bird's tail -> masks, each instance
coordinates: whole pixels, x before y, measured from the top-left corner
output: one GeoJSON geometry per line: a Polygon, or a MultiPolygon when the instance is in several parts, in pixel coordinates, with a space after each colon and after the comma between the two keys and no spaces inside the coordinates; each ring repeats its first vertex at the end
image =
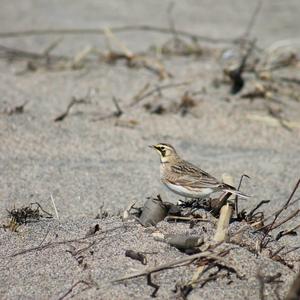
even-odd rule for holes
{"type": "Polygon", "coordinates": [[[229,189],[225,189],[222,191],[226,192],[236,195],[242,198],[247,199],[251,197],[251,196],[245,194],[237,190],[228,188],[229,189]]]}

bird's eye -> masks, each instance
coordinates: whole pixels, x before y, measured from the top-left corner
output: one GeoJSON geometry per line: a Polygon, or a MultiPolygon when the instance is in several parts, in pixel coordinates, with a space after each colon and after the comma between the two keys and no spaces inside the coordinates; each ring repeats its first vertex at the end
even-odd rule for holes
{"type": "Polygon", "coordinates": [[[165,148],[164,147],[160,147],[161,150],[165,150],[165,148]]]}

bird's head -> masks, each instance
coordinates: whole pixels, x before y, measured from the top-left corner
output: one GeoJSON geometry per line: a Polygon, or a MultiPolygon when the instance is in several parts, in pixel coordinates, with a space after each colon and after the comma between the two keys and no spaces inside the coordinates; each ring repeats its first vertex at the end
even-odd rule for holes
{"type": "Polygon", "coordinates": [[[164,163],[169,162],[178,158],[176,151],[172,145],[164,143],[160,143],[155,145],[149,146],[149,147],[154,149],[159,153],[161,162],[164,163]]]}

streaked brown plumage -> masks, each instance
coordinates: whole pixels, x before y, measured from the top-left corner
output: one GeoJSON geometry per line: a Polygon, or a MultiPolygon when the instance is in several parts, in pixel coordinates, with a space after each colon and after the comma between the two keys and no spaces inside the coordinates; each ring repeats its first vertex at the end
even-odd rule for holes
{"type": "Polygon", "coordinates": [[[160,173],[161,181],[172,191],[182,196],[189,198],[207,198],[211,193],[223,191],[226,191],[244,198],[248,198],[248,197],[231,186],[223,183],[198,167],[180,158],[174,147],[169,144],[163,143],[156,144],[150,147],[156,149],[160,156],[161,163],[160,166],[160,173]]]}

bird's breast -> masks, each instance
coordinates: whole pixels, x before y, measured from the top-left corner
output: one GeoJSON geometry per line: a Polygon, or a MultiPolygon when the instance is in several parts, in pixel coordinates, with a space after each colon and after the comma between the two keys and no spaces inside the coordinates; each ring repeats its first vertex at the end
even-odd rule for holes
{"type": "Polygon", "coordinates": [[[168,168],[166,164],[165,163],[161,163],[160,166],[160,176],[161,180],[165,179],[167,175],[168,171],[168,168]]]}

